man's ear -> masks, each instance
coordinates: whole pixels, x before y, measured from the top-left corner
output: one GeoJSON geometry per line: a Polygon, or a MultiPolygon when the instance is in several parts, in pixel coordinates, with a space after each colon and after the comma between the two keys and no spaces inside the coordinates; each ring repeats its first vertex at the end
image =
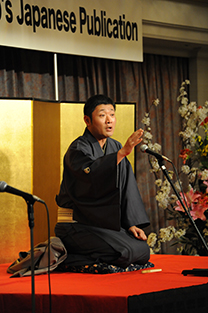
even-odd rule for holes
{"type": "Polygon", "coordinates": [[[86,123],[87,127],[90,126],[91,122],[91,120],[89,116],[85,115],[84,118],[84,122],[86,123]]]}

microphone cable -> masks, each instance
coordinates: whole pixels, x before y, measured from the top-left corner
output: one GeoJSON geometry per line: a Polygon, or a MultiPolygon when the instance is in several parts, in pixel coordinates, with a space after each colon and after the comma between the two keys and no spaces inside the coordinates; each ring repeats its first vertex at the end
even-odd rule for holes
{"type": "Polygon", "coordinates": [[[49,211],[47,205],[43,200],[42,202],[44,205],[46,209],[47,217],[48,233],[48,266],[47,270],[48,278],[48,282],[49,298],[49,313],[53,312],[52,311],[52,306],[51,291],[51,287],[50,270],[50,224],[49,211]]]}
{"type": "Polygon", "coordinates": [[[170,163],[172,164],[176,177],[177,180],[179,185],[182,196],[185,204],[188,211],[190,212],[190,207],[189,207],[187,202],[186,199],[182,186],[180,180],[177,170],[173,162],[171,161],[170,163]]]}

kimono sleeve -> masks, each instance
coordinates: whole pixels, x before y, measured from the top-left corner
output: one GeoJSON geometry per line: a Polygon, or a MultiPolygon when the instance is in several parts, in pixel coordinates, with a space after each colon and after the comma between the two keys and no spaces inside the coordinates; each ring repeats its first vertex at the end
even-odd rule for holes
{"type": "Polygon", "coordinates": [[[80,143],[72,145],[66,154],[64,160],[64,172],[61,190],[58,198],[58,203],[63,193],[68,196],[73,205],[74,213],[74,219],[83,224],[116,230],[120,230],[120,216],[119,193],[117,178],[117,152],[109,153],[111,154],[101,156],[97,158],[92,152],[92,148],[82,142],[80,148],[80,143]]]}

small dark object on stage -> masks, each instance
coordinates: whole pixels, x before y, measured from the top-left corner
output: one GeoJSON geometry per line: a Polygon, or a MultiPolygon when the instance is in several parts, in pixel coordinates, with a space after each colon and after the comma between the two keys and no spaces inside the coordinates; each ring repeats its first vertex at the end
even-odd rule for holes
{"type": "Polygon", "coordinates": [[[182,273],[184,276],[191,275],[197,276],[201,276],[208,277],[208,269],[201,269],[195,268],[191,270],[183,270],[182,273]]]}

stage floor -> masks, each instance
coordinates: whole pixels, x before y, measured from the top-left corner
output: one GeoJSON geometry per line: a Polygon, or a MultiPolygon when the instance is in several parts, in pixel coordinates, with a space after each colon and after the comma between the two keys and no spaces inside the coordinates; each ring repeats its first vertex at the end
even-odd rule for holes
{"type": "MultiPolygon", "coordinates": [[[[127,313],[140,312],[139,308],[143,307],[142,313],[161,312],[166,312],[162,309],[162,303],[167,302],[167,298],[176,297],[171,303],[177,303],[177,312],[179,312],[180,302],[182,306],[182,312],[208,312],[208,277],[190,276],[182,276],[181,271],[196,268],[208,268],[208,257],[167,255],[152,255],[150,261],[155,265],[154,269],[163,269],[159,272],[143,274],[139,271],[122,273],[108,274],[64,273],[52,272],[50,276],[51,280],[52,308],[52,312],[76,313],[80,312],[87,313],[127,313]],[[197,309],[196,311],[189,309],[184,306],[186,295],[191,297],[189,303],[194,296],[194,301],[201,304],[202,310],[197,309]],[[179,301],[180,296],[184,299],[179,301]],[[172,295],[170,291],[174,292],[172,295]]],[[[15,278],[10,278],[10,274],[6,273],[6,269],[11,264],[0,264],[0,313],[27,313],[31,312],[31,277],[15,278]]],[[[48,276],[45,274],[35,276],[35,304],[36,312],[41,313],[49,312],[49,297],[48,276]]],[[[173,305],[169,308],[168,312],[174,312],[173,305]]]]}

